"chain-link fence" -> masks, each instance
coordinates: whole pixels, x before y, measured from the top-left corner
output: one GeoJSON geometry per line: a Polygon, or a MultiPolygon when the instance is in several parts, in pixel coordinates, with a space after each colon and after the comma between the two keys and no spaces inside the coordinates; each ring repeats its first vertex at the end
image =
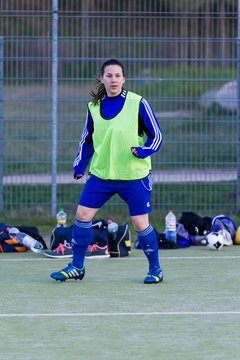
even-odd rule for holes
{"type": "MultiPolygon", "coordinates": [[[[152,199],[154,211],[173,209],[180,211],[189,210],[210,213],[235,212],[239,210],[239,161],[240,157],[239,142],[239,58],[238,54],[239,40],[239,5],[237,0],[197,0],[193,1],[153,0],[132,1],[122,0],[44,0],[8,0],[0,2],[0,206],[2,211],[29,211],[54,213],[59,206],[74,212],[83,184],[73,180],[72,166],[85,120],[86,110],[90,90],[95,87],[95,78],[103,61],[112,57],[120,59],[125,65],[127,72],[126,88],[142,95],[149,101],[157,115],[163,134],[163,144],[159,152],[152,157],[155,183],[152,199]]],[[[117,196],[105,208],[111,212],[124,213],[126,208],[117,196]]]]}

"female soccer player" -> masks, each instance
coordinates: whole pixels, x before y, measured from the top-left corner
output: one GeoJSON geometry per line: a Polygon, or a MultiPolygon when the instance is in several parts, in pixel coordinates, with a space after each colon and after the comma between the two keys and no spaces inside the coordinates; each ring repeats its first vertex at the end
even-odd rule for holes
{"type": "Polygon", "coordinates": [[[139,242],[147,258],[149,265],[148,273],[144,280],[145,284],[160,283],[163,279],[163,273],[159,262],[157,238],[154,229],[149,223],[149,214],[151,210],[150,198],[152,187],[151,160],[150,155],[159,150],[162,142],[162,133],[155,115],[148,102],[139,95],[124,89],[125,77],[123,64],[114,58],[103,63],[96,92],[91,92],[92,98],[88,105],[86,123],[80,140],[78,152],[74,164],[74,177],[77,181],[82,177],[89,163],[89,177],[85,185],[79,200],[72,236],[73,261],[61,271],[52,273],[51,277],[57,280],[64,281],[68,279],[82,280],[85,274],[84,261],[85,255],[92,238],[92,220],[97,212],[113,195],[117,194],[125,201],[128,206],[132,222],[137,234],[139,242]]]}

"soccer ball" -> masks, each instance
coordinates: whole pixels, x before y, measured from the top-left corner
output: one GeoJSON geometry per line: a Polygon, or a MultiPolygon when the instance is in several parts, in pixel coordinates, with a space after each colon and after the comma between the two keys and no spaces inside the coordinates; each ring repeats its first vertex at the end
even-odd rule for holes
{"type": "Polygon", "coordinates": [[[237,228],[234,240],[234,244],[236,245],[240,245],[240,226],[237,227],[239,228],[237,228]]]}
{"type": "Polygon", "coordinates": [[[211,250],[221,250],[224,245],[224,239],[221,233],[213,232],[212,232],[208,234],[206,238],[207,242],[207,247],[211,250]]]}

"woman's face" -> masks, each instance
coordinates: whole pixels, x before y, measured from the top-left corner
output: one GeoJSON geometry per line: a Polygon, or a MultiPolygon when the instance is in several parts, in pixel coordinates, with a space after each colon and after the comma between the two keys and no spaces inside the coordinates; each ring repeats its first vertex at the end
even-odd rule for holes
{"type": "Polygon", "coordinates": [[[104,84],[107,94],[107,96],[111,97],[119,95],[121,93],[123,84],[125,83],[125,78],[123,75],[122,68],[118,65],[109,65],[105,67],[105,68],[103,76],[102,75],[100,79],[102,84],[104,84]]]}

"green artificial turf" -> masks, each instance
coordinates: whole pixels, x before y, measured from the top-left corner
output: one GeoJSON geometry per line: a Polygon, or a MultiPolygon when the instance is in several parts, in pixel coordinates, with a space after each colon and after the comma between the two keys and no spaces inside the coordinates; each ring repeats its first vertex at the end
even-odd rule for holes
{"type": "Polygon", "coordinates": [[[73,360],[77,359],[132,360],[158,359],[169,360],[239,360],[240,309],[239,274],[240,246],[225,247],[220,251],[211,251],[204,247],[192,247],[187,249],[163,250],[159,252],[164,274],[164,281],[156,285],[144,285],[143,280],[147,271],[147,262],[141,250],[133,249],[131,255],[125,258],[95,259],[86,259],[86,275],[82,281],[71,280],[64,283],[57,282],[50,278],[50,273],[61,269],[67,265],[68,260],[49,259],[42,254],[26,253],[17,253],[0,254],[0,263],[1,275],[0,279],[1,293],[0,324],[2,331],[1,360],[15,359],[20,360],[73,360]]]}

